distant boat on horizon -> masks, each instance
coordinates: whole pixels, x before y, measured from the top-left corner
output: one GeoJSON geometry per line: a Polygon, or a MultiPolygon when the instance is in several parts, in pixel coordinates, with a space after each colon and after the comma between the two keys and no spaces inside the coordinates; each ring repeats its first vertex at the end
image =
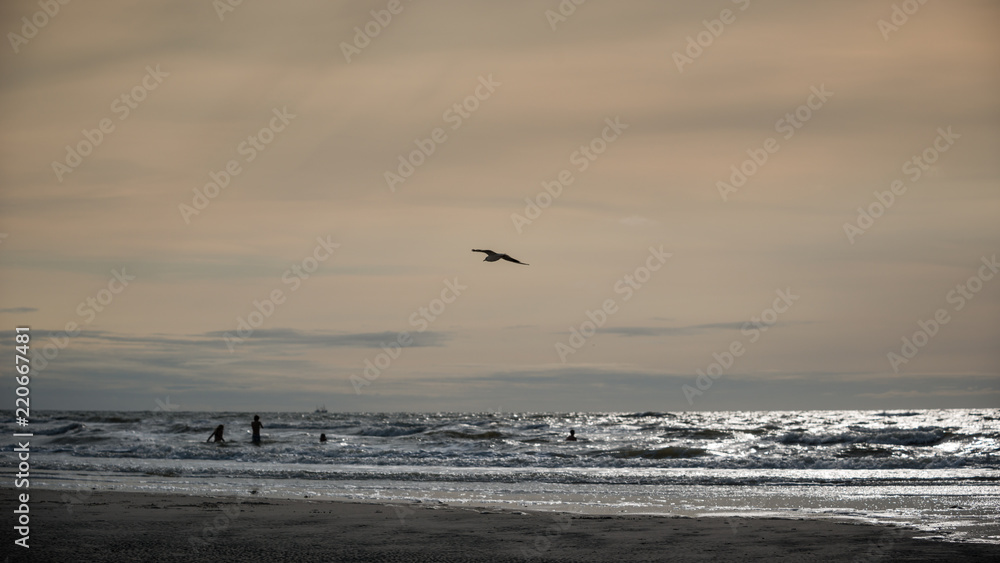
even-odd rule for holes
{"type": "Polygon", "coordinates": [[[320,414],[327,413],[328,411],[325,405],[321,405],[315,409],[314,413],[320,414]]]}

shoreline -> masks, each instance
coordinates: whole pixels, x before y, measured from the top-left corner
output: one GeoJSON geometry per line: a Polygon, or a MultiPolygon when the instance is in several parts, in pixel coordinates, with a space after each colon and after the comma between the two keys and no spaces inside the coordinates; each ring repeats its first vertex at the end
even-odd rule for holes
{"type": "MultiPolygon", "coordinates": [[[[70,500],[62,490],[34,489],[30,491],[30,549],[12,545],[18,534],[9,526],[2,533],[13,562],[81,560],[97,562],[142,561],[275,561],[293,554],[296,561],[644,561],[664,560],[681,561],[811,560],[866,562],[886,561],[992,561],[1000,559],[1000,545],[945,542],[913,539],[927,534],[916,529],[834,521],[764,517],[703,517],[636,515],[605,515],[416,503],[406,504],[307,499],[292,499],[103,491],[70,500]]],[[[15,508],[14,489],[2,488],[3,507],[15,508]]]]}

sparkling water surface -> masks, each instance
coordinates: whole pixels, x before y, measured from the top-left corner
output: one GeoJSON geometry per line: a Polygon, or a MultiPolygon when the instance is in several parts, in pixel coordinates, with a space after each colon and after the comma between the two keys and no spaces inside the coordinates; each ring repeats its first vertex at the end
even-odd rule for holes
{"type": "MultiPolygon", "coordinates": [[[[93,489],[268,497],[349,499],[367,501],[440,503],[610,513],[648,513],[727,517],[762,516],[845,519],[919,526],[929,539],[1000,542],[1000,409],[955,409],[951,410],[644,413],[360,413],[43,412],[32,420],[32,486],[62,489],[68,506],[85,498],[93,489]],[[248,429],[254,413],[264,422],[262,446],[252,446],[248,429]],[[218,424],[225,424],[226,444],[204,442],[218,424]],[[563,440],[571,428],[576,430],[577,442],[563,440]]],[[[14,413],[3,412],[4,447],[13,447],[14,413]]]]}

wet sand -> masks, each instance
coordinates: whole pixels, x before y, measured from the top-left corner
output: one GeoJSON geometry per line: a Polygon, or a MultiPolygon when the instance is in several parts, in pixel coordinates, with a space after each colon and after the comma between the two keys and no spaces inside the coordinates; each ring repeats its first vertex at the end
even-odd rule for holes
{"type": "MultiPolygon", "coordinates": [[[[310,499],[282,500],[248,496],[242,498],[103,492],[67,497],[60,491],[31,490],[29,550],[12,544],[17,535],[9,525],[3,527],[4,552],[10,554],[10,562],[67,562],[208,561],[249,563],[282,561],[313,562],[348,561],[371,562],[642,561],[782,561],[795,562],[1000,561],[1000,545],[960,544],[911,539],[924,534],[915,530],[836,522],[763,518],[703,518],[582,515],[424,504],[387,505],[310,499]]],[[[12,489],[4,488],[0,497],[8,516],[15,507],[12,489]]]]}

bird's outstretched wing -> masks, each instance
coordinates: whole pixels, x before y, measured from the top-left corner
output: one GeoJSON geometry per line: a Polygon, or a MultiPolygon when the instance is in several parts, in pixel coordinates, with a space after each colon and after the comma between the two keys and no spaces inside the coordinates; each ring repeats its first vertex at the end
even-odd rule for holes
{"type": "Polygon", "coordinates": [[[517,260],[509,256],[510,255],[502,254],[501,258],[507,261],[523,265],[530,265],[517,260]]]}
{"type": "Polygon", "coordinates": [[[495,252],[491,250],[476,249],[472,249],[473,252],[480,252],[488,254],[484,260],[489,262],[493,262],[497,261],[501,259],[523,265],[530,265],[519,261],[513,258],[508,255],[495,252]]]}

